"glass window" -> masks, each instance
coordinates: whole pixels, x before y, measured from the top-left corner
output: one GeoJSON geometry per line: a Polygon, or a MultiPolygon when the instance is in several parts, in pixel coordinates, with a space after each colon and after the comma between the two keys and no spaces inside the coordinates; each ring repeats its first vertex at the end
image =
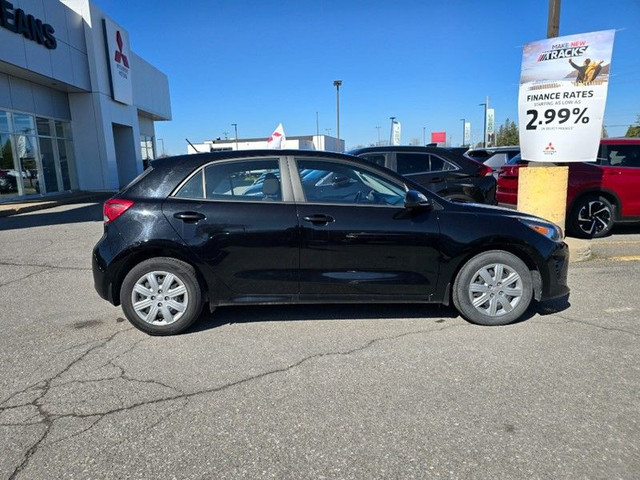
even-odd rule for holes
{"type": "Polygon", "coordinates": [[[10,113],[5,111],[0,110],[0,133],[8,133],[11,131],[10,126],[10,113]]]}
{"type": "MultiPolygon", "coordinates": [[[[37,156],[37,142],[35,136],[19,135],[14,136],[18,160],[21,167],[18,174],[19,180],[22,180],[24,187],[24,194],[32,194],[39,193],[39,172],[37,156]]],[[[14,118],[19,116],[15,114],[14,118]]]]}
{"type": "Polygon", "coordinates": [[[57,139],[60,164],[60,166],[63,184],[63,189],[67,191],[73,189],[75,185],[73,170],[74,166],[73,157],[73,151],[71,142],[69,140],[57,139]]]}
{"type": "Polygon", "coordinates": [[[65,122],[56,120],[55,122],[55,128],[56,136],[59,138],[71,139],[71,127],[69,122],[65,122]]]}
{"type": "Polygon", "coordinates": [[[362,155],[362,158],[371,163],[373,163],[384,167],[385,165],[385,155],[379,154],[368,154],[366,155],[362,155]]]}
{"type": "Polygon", "coordinates": [[[458,168],[454,164],[442,158],[435,155],[430,155],[431,162],[430,169],[431,172],[446,171],[455,170],[458,168]]]}
{"type": "Polygon", "coordinates": [[[640,146],[634,145],[607,145],[607,154],[605,158],[608,159],[608,164],[612,166],[623,167],[631,167],[640,168],[640,146]]]}
{"type": "Polygon", "coordinates": [[[14,196],[18,194],[18,170],[14,162],[13,148],[10,134],[0,134],[0,198],[14,196]]]}
{"type": "Polygon", "coordinates": [[[40,137],[39,140],[41,164],[43,175],[38,178],[37,183],[37,191],[40,193],[50,193],[59,191],[58,184],[54,148],[54,141],[52,138],[40,137]],[[42,180],[44,180],[44,185],[42,185],[42,180]]]}
{"type": "Polygon", "coordinates": [[[264,160],[250,160],[210,164],[204,168],[204,179],[199,175],[194,175],[175,195],[182,198],[202,198],[222,200],[253,201],[282,201],[279,165],[278,159],[266,159],[264,160]]]}
{"type": "Polygon", "coordinates": [[[396,156],[398,173],[405,175],[410,174],[421,173],[430,171],[430,155],[426,154],[406,153],[397,153],[396,156]]]}
{"type": "Polygon", "coordinates": [[[377,174],[363,168],[322,160],[296,159],[303,190],[307,202],[316,203],[388,205],[400,205],[404,203],[405,192],[404,185],[395,183],[377,174]]]}
{"type": "Polygon", "coordinates": [[[52,136],[51,128],[50,124],[50,120],[46,118],[36,117],[37,132],[39,136],[52,136]]]}
{"type": "Polygon", "coordinates": [[[14,113],[13,115],[14,133],[26,135],[35,134],[35,129],[34,120],[33,116],[24,114],[20,114],[14,113]]]}

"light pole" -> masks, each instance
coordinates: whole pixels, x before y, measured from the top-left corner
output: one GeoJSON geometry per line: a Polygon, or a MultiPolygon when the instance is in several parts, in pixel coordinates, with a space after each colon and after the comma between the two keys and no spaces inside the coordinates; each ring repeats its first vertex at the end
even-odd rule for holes
{"type": "Polygon", "coordinates": [[[465,129],[466,121],[463,117],[461,120],[462,121],[463,129],[462,141],[461,146],[464,147],[465,145],[465,129]]]}
{"type": "Polygon", "coordinates": [[[394,116],[392,116],[390,117],[391,123],[390,138],[389,145],[394,145],[393,140],[393,135],[394,125],[396,117],[394,116]]]}
{"type": "Polygon", "coordinates": [[[238,150],[239,149],[238,144],[238,138],[237,127],[237,123],[232,123],[231,125],[234,127],[235,135],[236,150],[238,150]]]}
{"type": "Polygon", "coordinates": [[[423,146],[426,146],[426,126],[423,126],[423,146]]]}
{"type": "Polygon", "coordinates": [[[340,119],[339,98],[339,94],[340,86],[342,85],[342,81],[340,80],[335,80],[332,84],[336,87],[337,95],[337,114],[336,112],[337,118],[337,138],[340,139],[340,119]]]}
{"type": "Polygon", "coordinates": [[[377,146],[381,145],[380,144],[380,129],[381,127],[379,126],[374,127],[377,129],[377,139],[378,137],[377,146]]]}
{"type": "Polygon", "coordinates": [[[483,131],[483,148],[486,148],[487,144],[486,139],[487,135],[486,134],[486,129],[487,111],[487,107],[488,109],[487,103],[480,103],[479,106],[484,106],[484,121],[483,126],[484,124],[483,131]]]}

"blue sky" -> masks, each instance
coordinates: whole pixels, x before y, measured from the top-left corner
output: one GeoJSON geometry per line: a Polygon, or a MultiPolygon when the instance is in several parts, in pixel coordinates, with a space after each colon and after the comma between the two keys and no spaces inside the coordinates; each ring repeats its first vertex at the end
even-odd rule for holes
{"type": "MultiPolygon", "coordinates": [[[[234,134],[232,124],[237,122],[239,138],[267,137],[281,121],[288,136],[316,134],[316,111],[321,133],[336,134],[336,78],[344,81],[340,91],[340,132],[347,148],[374,143],[389,138],[390,115],[402,122],[402,144],[423,138],[423,132],[446,131],[453,146],[462,143],[462,117],[471,122],[473,143],[482,139],[484,97],[488,96],[499,126],[508,118],[516,122],[519,78],[523,45],[546,37],[548,0],[350,1],[306,1],[193,0],[178,2],[171,0],[93,0],[104,11],[129,32],[131,49],[169,76],[173,121],[156,123],[156,135],[164,141],[166,154],[186,153],[185,137],[194,143],[234,134]]],[[[623,135],[640,113],[640,0],[562,0],[559,35],[616,29],[605,123],[610,136],[623,135]]]]}

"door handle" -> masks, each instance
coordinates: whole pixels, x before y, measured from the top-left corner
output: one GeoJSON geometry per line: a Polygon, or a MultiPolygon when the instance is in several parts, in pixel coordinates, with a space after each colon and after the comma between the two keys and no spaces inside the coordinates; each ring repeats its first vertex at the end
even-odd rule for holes
{"type": "Polygon", "coordinates": [[[309,222],[315,225],[325,225],[327,224],[335,221],[334,217],[327,215],[321,214],[318,214],[314,215],[302,217],[304,221],[309,222]]]}
{"type": "Polygon", "coordinates": [[[204,214],[196,212],[190,211],[186,211],[184,212],[179,212],[174,214],[174,218],[184,221],[186,223],[195,223],[206,218],[204,214]]]}

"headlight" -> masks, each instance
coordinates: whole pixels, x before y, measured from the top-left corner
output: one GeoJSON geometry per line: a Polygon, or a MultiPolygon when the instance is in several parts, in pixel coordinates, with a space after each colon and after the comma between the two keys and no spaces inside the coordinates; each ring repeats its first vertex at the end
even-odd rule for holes
{"type": "Polygon", "coordinates": [[[563,237],[563,233],[561,228],[554,224],[545,222],[534,221],[527,219],[519,219],[521,222],[530,228],[552,240],[553,241],[560,241],[563,237]]]}

